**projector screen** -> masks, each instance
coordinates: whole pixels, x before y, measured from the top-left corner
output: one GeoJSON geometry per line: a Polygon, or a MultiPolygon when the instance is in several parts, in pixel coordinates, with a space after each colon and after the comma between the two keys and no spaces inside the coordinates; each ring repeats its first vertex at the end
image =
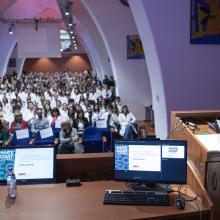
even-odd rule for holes
{"type": "Polygon", "coordinates": [[[54,163],[55,155],[53,147],[43,147],[23,148],[19,148],[14,149],[6,148],[0,148],[0,181],[5,181],[7,177],[8,167],[12,165],[14,168],[14,172],[19,183],[20,182],[47,182],[54,181],[54,163]]]}
{"type": "Polygon", "coordinates": [[[17,46],[18,44],[18,53],[17,57],[20,58],[29,58],[50,57],[61,57],[60,50],[60,30],[59,23],[55,22],[51,23],[44,23],[38,22],[37,27],[32,22],[31,24],[27,23],[20,23],[16,24],[17,46]]]}

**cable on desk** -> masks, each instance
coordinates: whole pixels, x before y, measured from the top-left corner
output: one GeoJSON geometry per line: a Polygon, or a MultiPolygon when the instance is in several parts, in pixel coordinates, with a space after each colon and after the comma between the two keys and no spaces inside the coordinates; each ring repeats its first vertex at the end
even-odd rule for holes
{"type": "Polygon", "coordinates": [[[199,206],[198,201],[198,196],[190,186],[186,185],[183,185],[179,186],[177,191],[179,195],[179,198],[184,200],[186,202],[195,202],[196,205],[199,211],[199,220],[202,220],[202,212],[199,206]],[[195,195],[192,197],[188,198],[184,197],[187,196],[187,189],[188,189],[195,195]],[[181,192],[182,187],[184,190],[184,192],[181,192]]]}
{"type": "Polygon", "coordinates": [[[175,131],[181,132],[182,131],[185,129],[185,125],[184,127],[183,122],[181,119],[179,119],[176,121],[175,128],[172,130],[171,131],[167,136],[166,141],[168,139],[171,134],[175,131]],[[179,131],[178,129],[182,124],[183,126],[179,131]]]}

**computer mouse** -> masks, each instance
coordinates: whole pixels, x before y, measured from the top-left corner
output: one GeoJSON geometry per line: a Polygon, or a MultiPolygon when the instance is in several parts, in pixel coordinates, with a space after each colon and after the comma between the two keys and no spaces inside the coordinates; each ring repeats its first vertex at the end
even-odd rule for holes
{"type": "Polygon", "coordinates": [[[181,210],[184,210],[185,206],[185,200],[180,198],[181,199],[177,199],[176,202],[176,207],[181,210]]]}

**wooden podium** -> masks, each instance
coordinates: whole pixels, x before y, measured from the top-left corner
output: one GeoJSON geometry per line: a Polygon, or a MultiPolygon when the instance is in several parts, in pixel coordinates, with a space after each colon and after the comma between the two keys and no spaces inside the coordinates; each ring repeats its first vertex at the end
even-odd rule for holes
{"type": "Polygon", "coordinates": [[[220,204],[220,139],[220,134],[216,134],[216,132],[210,127],[210,123],[214,122],[215,118],[220,117],[220,110],[214,110],[210,111],[177,111],[171,113],[171,131],[173,131],[170,136],[170,138],[175,139],[187,140],[188,150],[188,160],[192,167],[195,171],[208,193],[214,205],[214,219],[220,219],[220,209],[218,208],[220,204]]]}

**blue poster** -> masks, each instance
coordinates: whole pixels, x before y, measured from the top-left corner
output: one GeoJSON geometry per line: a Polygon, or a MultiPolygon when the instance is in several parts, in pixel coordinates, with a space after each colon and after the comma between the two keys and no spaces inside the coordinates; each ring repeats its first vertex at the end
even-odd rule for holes
{"type": "Polygon", "coordinates": [[[220,20],[220,0],[191,0],[191,29],[190,42],[193,44],[220,44],[220,30],[219,26],[220,20]]]}
{"type": "Polygon", "coordinates": [[[8,167],[10,166],[14,166],[15,156],[15,149],[1,149],[0,152],[0,181],[2,180],[6,180],[7,175],[8,171],[8,167]]]}
{"type": "Polygon", "coordinates": [[[129,146],[127,145],[121,145],[119,144],[115,146],[115,169],[118,170],[128,170],[129,168],[129,146]]]}

